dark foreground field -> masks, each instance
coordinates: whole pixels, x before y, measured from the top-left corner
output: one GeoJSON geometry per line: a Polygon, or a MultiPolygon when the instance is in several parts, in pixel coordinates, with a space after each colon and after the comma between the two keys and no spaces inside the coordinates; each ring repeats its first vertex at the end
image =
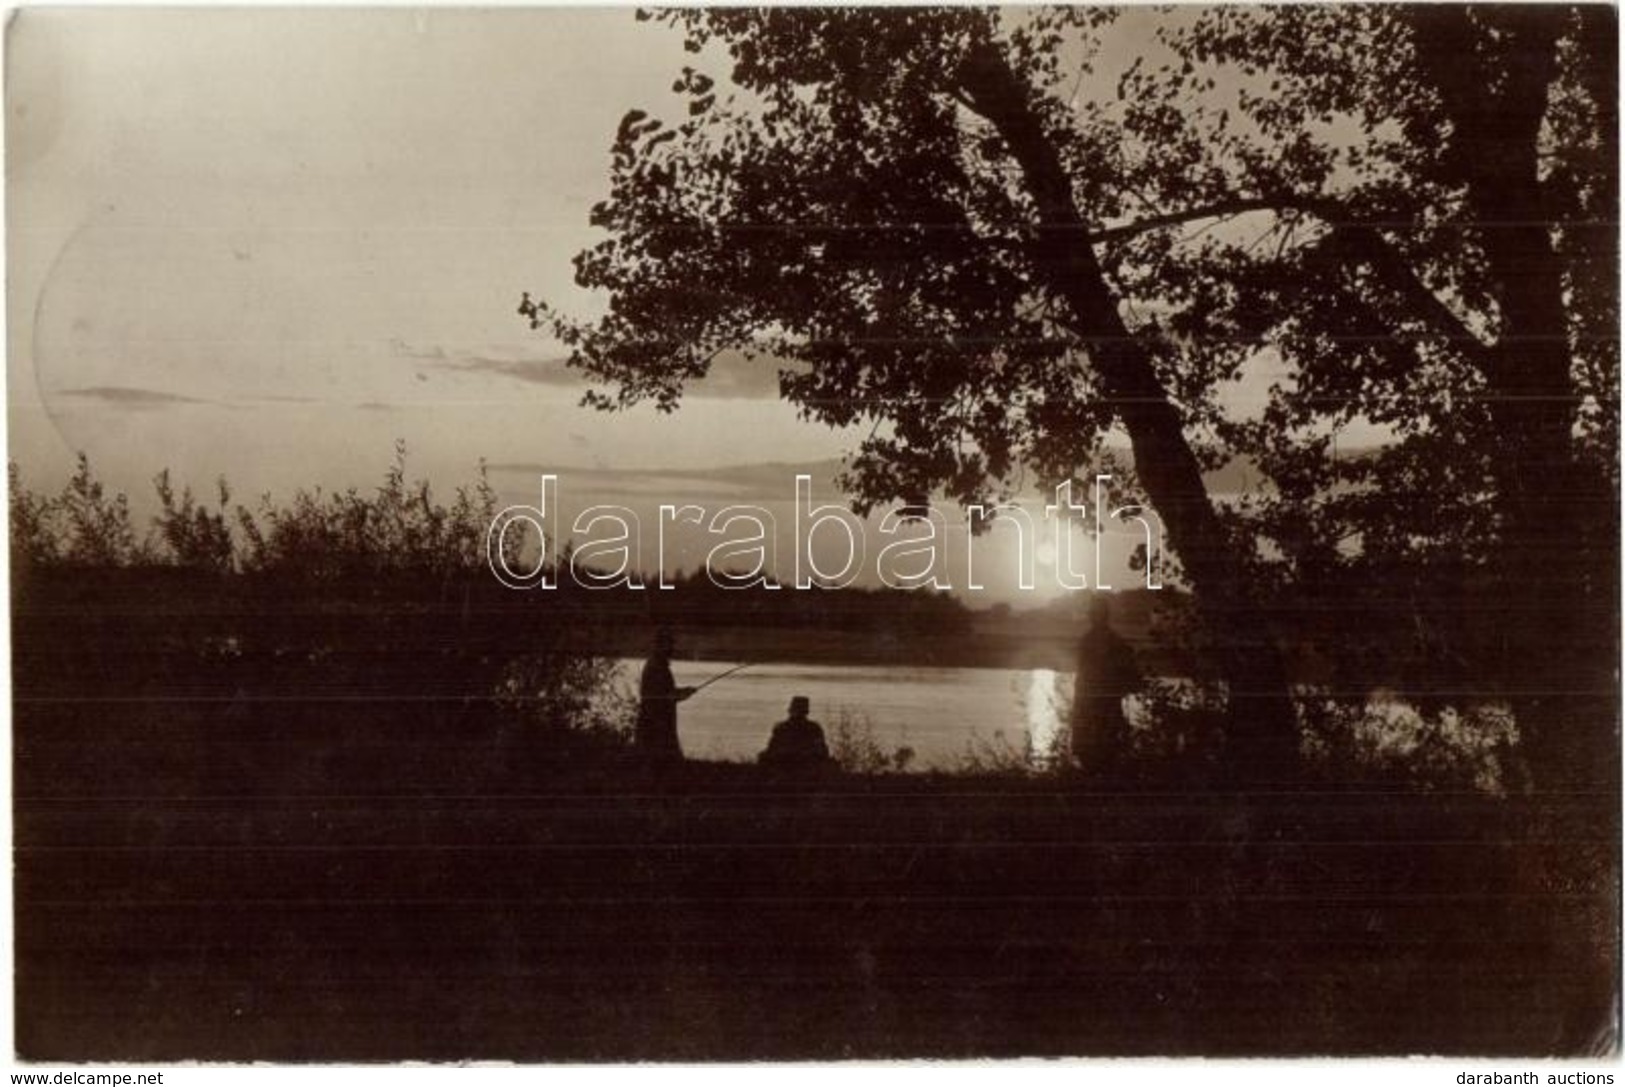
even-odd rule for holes
{"type": "Polygon", "coordinates": [[[18,715],[15,792],[17,1048],[31,1060],[356,1060],[485,1058],[588,1060],[1149,1054],[1577,1054],[1613,1046],[1617,821],[1611,799],[1577,795],[1508,802],[1374,793],[1240,798],[1098,791],[1016,781],[906,777],[837,780],[815,790],[775,789],[746,767],[698,765],[678,781],[656,782],[627,769],[561,778],[519,737],[471,724],[454,733],[393,725],[383,712],[338,714],[332,726],[222,721],[209,735],[128,734],[39,708],[18,715]]]}
{"type": "Polygon", "coordinates": [[[767,782],[752,767],[702,764],[659,780],[589,744],[573,753],[479,697],[488,661],[555,630],[502,600],[483,611],[455,593],[430,604],[327,601],[250,586],[194,601],[161,584],[138,593],[83,579],[26,588],[13,613],[16,1038],[21,1056],[36,1060],[603,1060],[1154,1054],[1582,1054],[1616,1045],[1618,794],[1576,792],[1510,800],[1368,791],[1228,797],[1180,788],[1115,792],[1097,783],[981,777],[846,777],[799,789],[767,782]]]}

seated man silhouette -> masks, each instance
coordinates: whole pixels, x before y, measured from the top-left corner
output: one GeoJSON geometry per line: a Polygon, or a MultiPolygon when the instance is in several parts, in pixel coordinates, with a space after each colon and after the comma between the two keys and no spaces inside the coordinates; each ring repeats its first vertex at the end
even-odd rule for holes
{"type": "Polygon", "coordinates": [[[822,726],[809,718],[810,700],[802,695],[791,698],[788,718],[775,725],[767,747],[760,755],[758,761],[763,767],[792,771],[807,771],[833,768],[834,762],[829,752],[822,726]]]}

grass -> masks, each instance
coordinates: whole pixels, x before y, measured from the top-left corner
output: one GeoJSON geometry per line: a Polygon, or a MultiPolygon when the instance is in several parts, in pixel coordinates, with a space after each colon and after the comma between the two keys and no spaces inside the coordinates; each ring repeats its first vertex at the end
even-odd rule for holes
{"type": "Polygon", "coordinates": [[[222,717],[184,739],[157,716],[136,732],[60,708],[19,715],[16,820],[17,1049],[35,1060],[595,1060],[1181,1054],[1242,1055],[1448,1053],[1510,1056],[1582,1052],[1612,1018],[1616,815],[1608,798],[1509,799],[1371,791],[1251,797],[1108,789],[1078,778],[845,774],[813,786],[770,785],[752,766],[697,763],[662,778],[609,759],[589,773],[551,761],[540,734],[502,735],[473,721],[448,734],[377,706],[321,723],[315,715],[222,717]]]}
{"type": "Polygon", "coordinates": [[[841,707],[833,724],[828,727],[826,738],[831,756],[842,771],[854,774],[902,773],[909,770],[915,759],[915,750],[906,744],[887,746],[876,739],[872,719],[867,715],[841,707]]]}
{"type": "Polygon", "coordinates": [[[1431,790],[1380,776],[1316,791],[1224,795],[1172,778],[1125,782],[1036,771],[1024,747],[990,740],[953,773],[905,774],[907,749],[879,743],[867,718],[838,717],[828,737],[846,772],[812,783],[772,782],[753,766],[698,762],[658,775],[626,754],[616,705],[561,703],[593,685],[548,686],[562,674],[533,656],[557,615],[487,610],[452,587],[428,600],[295,598],[282,591],[221,590],[202,608],[158,582],[30,585],[14,618],[15,1046],[27,1060],[664,1060],[1105,1055],[1585,1054],[1608,1042],[1618,965],[1618,795],[1483,796],[1464,784],[1431,790]],[[489,691],[513,679],[506,709],[489,691]]]}

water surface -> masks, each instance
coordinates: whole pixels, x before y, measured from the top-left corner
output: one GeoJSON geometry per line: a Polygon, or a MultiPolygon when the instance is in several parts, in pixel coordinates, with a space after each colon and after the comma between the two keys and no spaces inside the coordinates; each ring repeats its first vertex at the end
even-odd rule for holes
{"type": "MultiPolygon", "coordinates": [[[[1072,675],[1044,669],[1003,669],[764,663],[723,678],[680,706],[679,733],[685,754],[694,758],[752,761],[765,745],[774,723],[784,719],[791,696],[804,695],[812,701],[812,717],[822,723],[831,739],[841,720],[869,729],[874,741],[887,751],[906,745],[914,750],[913,769],[949,768],[975,744],[1002,743],[1020,751],[1031,736],[1039,750],[1046,746],[1064,716],[1072,685],[1072,675]]],[[[691,687],[723,672],[738,662],[676,660],[672,668],[678,684],[691,687]]],[[[641,661],[621,661],[625,680],[635,689],[641,661]]]]}

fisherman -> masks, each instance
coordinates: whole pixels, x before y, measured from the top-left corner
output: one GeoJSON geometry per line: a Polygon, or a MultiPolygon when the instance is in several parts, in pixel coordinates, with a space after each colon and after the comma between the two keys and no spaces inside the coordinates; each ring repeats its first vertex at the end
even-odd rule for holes
{"type": "Polygon", "coordinates": [[[677,730],[677,703],[685,700],[696,692],[694,687],[678,687],[675,683],[670,664],[675,639],[670,629],[662,627],[656,632],[652,654],[644,664],[640,681],[640,702],[635,738],[637,750],[652,762],[665,764],[682,763],[683,757],[677,730]]]}
{"type": "Polygon", "coordinates": [[[795,696],[790,701],[787,719],[775,724],[767,748],[759,755],[758,763],[764,767],[781,770],[804,771],[828,769],[834,765],[822,727],[809,718],[810,702],[806,696],[795,696]]]}
{"type": "Polygon", "coordinates": [[[1123,708],[1124,697],[1138,692],[1141,682],[1133,648],[1110,628],[1110,602],[1103,596],[1097,596],[1091,604],[1089,628],[1079,643],[1071,721],[1072,757],[1079,764],[1109,764],[1125,757],[1129,746],[1129,727],[1123,708]]]}

